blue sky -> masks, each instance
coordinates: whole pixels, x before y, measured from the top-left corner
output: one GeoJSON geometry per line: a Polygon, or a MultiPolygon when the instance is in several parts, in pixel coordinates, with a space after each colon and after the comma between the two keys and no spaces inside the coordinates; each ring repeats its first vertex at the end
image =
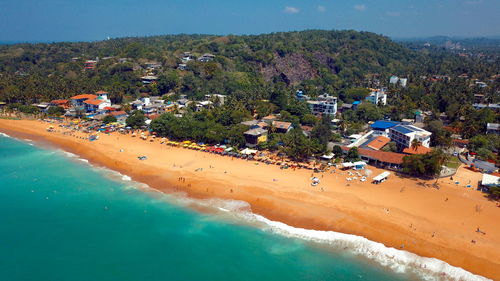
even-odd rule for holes
{"type": "Polygon", "coordinates": [[[254,34],[284,31],[311,29],[350,29],[370,31],[394,37],[419,37],[439,35],[474,37],[500,35],[500,0],[327,0],[255,0],[249,1],[227,0],[39,0],[0,0],[0,41],[75,41],[98,40],[113,37],[190,33],[217,34],[254,34]]]}

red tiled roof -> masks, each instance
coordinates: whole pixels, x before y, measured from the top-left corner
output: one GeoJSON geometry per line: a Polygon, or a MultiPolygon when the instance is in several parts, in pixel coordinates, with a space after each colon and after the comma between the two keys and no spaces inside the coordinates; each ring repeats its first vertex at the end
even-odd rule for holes
{"type": "Polygon", "coordinates": [[[94,105],[98,105],[104,102],[103,100],[95,99],[89,99],[85,101],[84,102],[84,103],[94,105]]]}
{"type": "Polygon", "coordinates": [[[311,132],[313,129],[313,127],[304,125],[303,126],[302,124],[301,129],[306,132],[311,132]]]}
{"type": "Polygon", "coordinates": [[[418,146],[417,149],[411,148],[413,147],[407,148],[406,147],[403,151],[403,153],[410,154],[425,154],[430,152],[431,150],[432,149],[422,146],[418,146]]]}
{"type": "Polygon", "coordinates": [[[97,97],[96,95],[90,94],[80,94],[82,95],[77,95],[70,98],[72,100],[89,99],[96,99],[97,97]]]}
{"type": "Polygon", "coordinates": [[[116,112],[112,112],[109,114],[116,117],[117,116],[125,115],[128,114],[124,111],[114,111],[116,112]]]}
{"type": "Polygon", "coordinates": [[[106,110],[111,111],[116,111],[117,109],[113,107],[105,107],[102,109],[106,110]]]}
{"type": "MultiPolygon", "coordinates": [[[[379,151],[368,149],[358,148],[358,151],[360,155],[373,159],[386,163],[395,164],[402,164],[403,162],[403,158],[407,155],[398,153],[390,152],[379,151]]],[[[347,151],[351,148],[344,146],[341,148],[345,151],[347,151]]]]}
{"type": "Polygon", "coordinates": [[[455,139],[451,140],[455,143],[462,144],[469,144],[469,140],[457,139],[455,139]]]}
{"type": "Polygon", "coordinates": [[[68,100],[64,100],[62,99],[60,100],[54,100],[49,103],[54,104],[55,104],[59,105],[68,103],[68,100]]]}
{"type": "Polygon", "coordinates": [[[268,123],[264,122],[261,122],[257,123],[258,126],[262,128],[264,128],[268,126],[268,123]]]}
{"type": "Polygon", "coordinates": [[[390,142],[390,139],[387,137],[383,136],[379,136],[377,137],[369,143],[366,146],[375,150],[379,150],[388,143],[390,142]]]}
{"type": "Polygon", "coordinates": [[[281,129],[288,129],[292,124],[290,122],[274,121],[273,120],[272,125],[275,127],[281,129]]]}
{"type": "Polygon", "coordinates": [[[97,91],[96,94],[108,94],[108,92],[104,91],[100,90],[102,91],[97,91]]]}
{"type": "Polygon", "coordinates": [[[159,116],[160,118],[160,114],[149,114],[148,117],[150,120],[154,120],[158,118],[159,116]]]}
{"type": "Polygon", "coordinates": [[[277,117],[273,115],[269,115],[262,118],[264,120],[271,120],[276,118],[277,117]]]}

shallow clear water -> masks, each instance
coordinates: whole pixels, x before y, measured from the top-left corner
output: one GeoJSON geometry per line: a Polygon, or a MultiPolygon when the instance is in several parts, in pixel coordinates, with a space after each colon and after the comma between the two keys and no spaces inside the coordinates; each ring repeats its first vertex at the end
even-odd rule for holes
{"type": "Polygon", "coordinates": [[[203,214],[183,206],[182,200],[166,195],[138,190],[136,183],[123,181],[118,176],[110,177],[111,171],[92,167],[77,158],[68,158],[60,151],[44,149],[0,135],[0,280],[150,280],[373,280],[415,280],[415,276],[397,273],[346,252],[299,239],[284,237],[219,213],[203,214]]]}

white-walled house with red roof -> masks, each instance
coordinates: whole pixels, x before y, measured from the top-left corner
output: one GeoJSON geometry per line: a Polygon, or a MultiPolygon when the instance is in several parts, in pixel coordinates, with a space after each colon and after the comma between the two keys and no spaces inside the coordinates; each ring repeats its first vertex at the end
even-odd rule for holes
{"type": "Polygon", "coordinates": [[[83,94],[71,97],[70,99],[72,107],[84,109],[87,112],[96,112],[104,110],[104,108],[111,106],[111,102],[108,98],[108,93],[104,91],[98,91],[95,95],[91,94],[83,94]]]}

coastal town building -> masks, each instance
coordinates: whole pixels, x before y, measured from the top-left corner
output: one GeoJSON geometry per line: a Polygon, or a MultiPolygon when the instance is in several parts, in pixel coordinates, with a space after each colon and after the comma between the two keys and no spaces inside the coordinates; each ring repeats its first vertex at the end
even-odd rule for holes
{"type": "Polygon", "coordinates": [[[337,112],[337,97],[331,96],[327,94],[323,94],[325,95],[321,95],[315,100],[314,101],[308,100],[307,103],[312,113],[312,114],[316,115],[320,114],[327,115],[335,115],[337,112]]]}
{"type": "Polygon", "coordinates": [[[301,101],[305,101],[310,100],[310,98],[307,94],[306,96],[302,90],[298,90],[296,93],[296,96],[295,96],[297,100],[301,101]]]}
{"type": "Polygon", "coordinates": [[[111,102],[108,97],[108,93],[104,91],[99,91],[94,94],[83,94],[74,96],[70,98],[71,105],[75,110],[78,109],[83,110],[88,113],[94,113],[100,111],[104,111],[104,108],[111,107],[111,102]]]}
{"type": "Polygon", "coordinates": [[[384,89],[372,89],[372,90],[369,95],[365,98],[365,100],[372,103],[376,105],[386,105],[387,103],[387,95],[384,89]]]}
{"type": "Polygon", "coordinates": [[[50,106],[59,107],[63,107],[64,109],[68,109],[70,106],[69,100],[63,99],[59,99],[57,100],[52,100],[49,104],[50,106]]]}
{"type": "Polygon", "coordinates": [[[203,62],[207,62],[211,61],[215,59],[215,55],[208,53],[203,54],[202,56],[198,58],[198,61],[203,62]]]}
{"type": "Polygon", "coordinates": [[[407,78],[401,78],[397,76],[391,76],[389,80],[389,83],[394,85],[397,86],[406,87],[407,83],[407,78]]]}
{"type": "Polygon", "coordinates": [[[262,121],[268,123],[270,126],[275,120],[276,122],[277,118],[275,115],[269,115],[264,117],[263,116],[262,121]]]}
{"type": "Polygon", "coordinates": [[[486,132],[488,134],[495,134],[500,135],[500,124],[496,123],[487,123],[486,132]]]}
{"type": "Polygon", "coordinates": [[[87,70],[93,70],[95,69],[97,65],[97,61],[95,60],[86,60],[84,64],[84,69],[87,70]]]}
{"type": "Polygon", "coordinates": [[[151,70],[149,71],[161,69],[162,68],[162,64],[154,61],[152,61],[144,63],[144,65],[146,69],[147,70],[151,70]]]}
{"type": "Polygon", "coordinates": [[[425,130],[412,125],[404,125],[400,124],[389,128],[389,138],[396,143],[398,147],[405,148],[411,147],[411,145],[414,139],[420,142],[420,145],[428,148],[430,145],[430,137],[432,133],[425,130]]]}
{"type": "Polygon", "coordinates": [[[156,82],[158,78],[157,76],[149,75],[141,77],[142,83],[145,84],[149,84],[156,83],[156,82]]]}
{"type": "Polygon", "coordinates": [[[276,131],[276,133],[287,133],[291,130],[293,129],[292,123],[288,122],[278,121],[273,121],[272,124],[276,131]]]}
{"type": "Polygon", "coordinates": [[[341,105],[340,112],[343,112],[353,109],[353,104],[348,103],[344,103],[341,105]]]}
{"type": "Polygon", "coordinates": [[[382,148],[388,143],[391,141],[388,137],[380,135],[375,138],[367,144],[366,143],[366,147],[376,150],[380,150],[382,148]]]}
{"type": "MultiPolygon", "coordinates": [[[[358,152],[362,160],[374,166],[381,167],[387,169],[396,170],[400,169],[403,162],[403,158],[407,155],[399,153],[389,152],[375,150],[362,148],[358,148],[358,152]]],[[[351,148],[346,146],[342,146],[343,153],[347,153],[351,148]]]]}
{"type": "Polygon", "coordinates": [[[360,101],[354,101],[352,104],[352,110],[357,110],[355,109],[359,108],[357,107],[363,103],[360,101]]]}
{"type": "Polygon", "coordinates": [[[472,105],[474,109],[479,110],[484,108],[488,108],[492,110],[499,111],[500,111],[500,103],[491,103],[489,104],[477,103],[472,105]]]}
{"type": "Polygon", "coordinates": [[[480,184],[481,190],[485,192],[489,192],[491,187],[499,187],[500,185],[500,177],[494,175],[486,174],[486,173],[482,175],[482,179],[480,184]]]}
{"type": "Polygon", "coordinates": [[[213,106],[213,102],[206,100],[207,101],[202,101],[196,102],[195,107],[196,105],[196,111],[200,111],[204,109],[209,109],[213,106]]]}
{"type": "Polygon", "coordinates": [[[205,96],[205,100],[210,101],[217,105],[224,105],[226,100],[226,95],[216,94],[208,94],[206,95],[205,96]]]}
{"type": "Polygon", "coordinates": [[[426,115],[425,113],[419,110],[416,110],[415,113],[415,123],[424,123],[426,115]]]}
{"type": "Polygon", "coordinates": [[[79,107],[83,108],[85,106],[84,102],[87,100],[93,100],[97,98],[97,95],[89,94],[80,94],[82,95],[77,95],[70,98],[71,104],[74,107],[79,107]]]}
{"type": "Polygon", "coordinates": [[[117,118],[117,122],[124,123],[128,115],[127,114],[125,111],[115,111],[108,114],[111,115],[117,118]]]}
{"type": "Polygon", "coordinates": [[[267,138],[268,134],[267,130],[259,127],[257,127],[244,132],[245,141],[247,147],[254,147],[261,143],[267,142],[267,138]]]}
{"type": "Polygon", "coordinates": [[[370,126],[373,131],[373,136],[383,136],[388,137],[389,135],[389,129],[396,126],[400,124],[400,122],[390,121],[379,120],[370,125],[370,126]]]}
{"type": "Polygon", "coordinates": [[[84,105],[86,112],[96,112],[107,107],[111,105],[108,101],[99,99],[89,99],[84,101],[84,105]]]}
{"type": "Polygon", "coordinates": [[[194,58],[191,53],[192,52],[184,52],[181,58],[181,61],[185,64],[190,61],[194,59],[194,58]]]}

